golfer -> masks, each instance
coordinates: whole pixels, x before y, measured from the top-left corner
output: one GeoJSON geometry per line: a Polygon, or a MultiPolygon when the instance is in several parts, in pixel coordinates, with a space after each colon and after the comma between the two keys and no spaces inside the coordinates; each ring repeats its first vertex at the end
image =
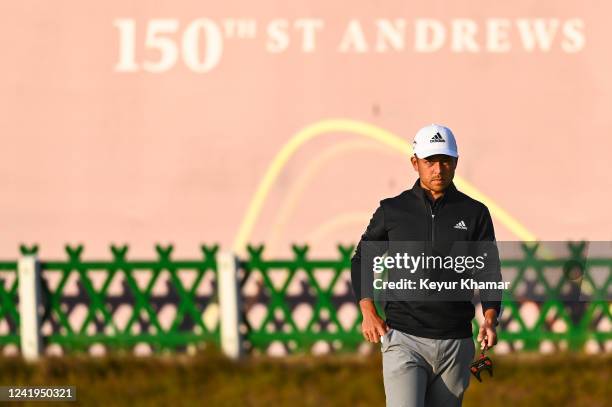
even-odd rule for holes
{"type": "MultiPolygon", "coordinates": [[[[362,287],[361,249],[365,242],[416,241],[426,242],[443,241],[495,241],[492,219],[486,206],[457,190],[452,181],[458,161],[458,151],[455,137],[450,129],[433,123],[419,130],[413,142],[414,155],[410,160],[419,177],[413,187],[396,196],[381,201],[359,243],[352,259],[351,276],[353,289],[363,316],[362,333],[365,339],[374,343],[381,341],[384,385],[387,407],[461,406],[463,395],[468,386],[470,378],[470,366],[475,354],[471,322],[475,314],[474,306],[471,301],[391,301],[384,304],[386,321],[378,315],[372,296],[372,287],[362,287]]],[[[491,348],[497,343],[496,327],[501,305],[496,296],[492,301],[481,300],[484,317],[477,339],[481,346],[491,348]]]]}

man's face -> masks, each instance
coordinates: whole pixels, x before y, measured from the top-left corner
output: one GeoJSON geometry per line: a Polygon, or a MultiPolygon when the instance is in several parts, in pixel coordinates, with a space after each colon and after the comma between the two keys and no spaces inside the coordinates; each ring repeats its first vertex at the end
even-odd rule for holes
{"type": "Polygon", "coordinates": [[[418,158],[414,155],[411,159],[414,169],[418,172],[420,180],[425,186],[428,189],[435,192],[442,192],[449,186],[453,179],[458,160],[457,158],[440,154],[427,157],[428,158],[418,158]]]}

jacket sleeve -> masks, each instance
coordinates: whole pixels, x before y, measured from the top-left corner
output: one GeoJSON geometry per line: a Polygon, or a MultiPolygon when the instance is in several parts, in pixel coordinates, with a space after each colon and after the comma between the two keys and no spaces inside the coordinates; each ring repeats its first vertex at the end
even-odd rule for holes
{"type": "Polygon", "coordinates": [[[357,246],[354,254],[351,260],[351,281],[353,290],[357,303],[364,298],[373,298],[373,286],[372,271],[367,268],[365,264],[372,255],[382,255],[386,250],[388,243],[388,235],[385,226],[385,220],[383,207],[381,202],[371,219],[357,246]],[[362,270],[362,261],[364,261],[364,270],[362,270]]]}
{"type": "MultiPolygon", "coordinates": [[[[502,282],[501,263],[495,237],[494,227],[490,213],[487,207],[483,205],[483,209],[478,220],[477,227],[475,231],[475,241],[484,242],[480,246],[479,253],[487,252],[486,268],[481,272],[477,273],[475,277],[477,281],[502,282]]],[[[501,306],[502,290],[480,290],[480,295],[483,314],[489,309],[495,309],[499,318],[501,314],[501,306]]]]}

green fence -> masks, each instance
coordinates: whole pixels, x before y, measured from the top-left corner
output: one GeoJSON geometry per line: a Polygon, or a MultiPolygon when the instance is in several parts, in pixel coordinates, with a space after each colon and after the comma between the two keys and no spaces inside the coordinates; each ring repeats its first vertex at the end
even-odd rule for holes
{"type": "MultiPolygon", "coordinates": [[[[41,261],[42,287],[42,297],[45,310],[41,324],[45,345],[58,345],[67,351],[85,350],[94,345],[102,345],[111,348],[130,348],[137,344],[149,344],[153,350],[173,349],[204,342],[219,342],[219,330],[218,321],[208,327],[202,317],[203,310],[216,301],[213,289],[211,295],[199,295],[196,290],[205,276],[216,274],[216,259],[217,247],[201,246],[202,258],[193,260],[171,260],[173,247],[156,246],[157,259],[151,260],[127,260],[128,246],[111,246],[112,261],[89,261],[81,259],[83,246],[66,246],[67,257],[66,261],[41,261]],[[175,306],[176,311],[171,321],[160,322],[159,314],[166,305],[175,306]],[[167,292],[163,295],[154,295],[153,290],[162,275],[166,277],[167,292]],[[123,307],[129,308],[123,323],[119,324],[114,316],[123,307]],[[109,288],[115,279],[120,280],[120,292],[110,293],[109,288]],[[186,287],[179,275],[190,274],[191,285],[186,287]],[[77,290],[68,290],[67,285],[70,280],[76,283],[77,290]],[[79,310],[82,317],[70,318],[79,310]]],[[[19,344],[18,330],[19,318],[17,303],[17,262],[0,263],[0,320],[5,319],[10,329],[10,334],[0,334],[0,344],[19,344]],[[11,287],[6,287],[7,274],[13,274],[11,287]]],[[[36,254],[37,248],[21,247],[22,255],[36,254]]]]}
{"type": "MultiPolygon", "coordinates": [[[[83,260],[83,246],[67,246],[67,259],[62,261],[40,260],[43,310],[41,332],[46,348],[60,347],[63,352],[88,351],[94,346],[110,350],[146,345],[152,351],[181,350],[207,343],[221,343],[217,282],[217,246],[202,246],[200,259],[181,260],[172,258],[173,246],[156,246],[156,258],[152,260],[128,260],[128,246],[111,246],[112,259],[105,261],[83,260]]],[[[350,289],[350,262],[354,246],[338,246],[339,256],[334,259],[310,259],[307,246],[292,246],[293,257],[286,259],[266,259],[263,246],[248,246],[246,257],[238,262],[237,274],[242,317],[240,329],[246,350],[252,353],[268,352],[272,346],[285,352],[310,352],[317,346],[328,351],[354,351],[364,343],[359,329],[361,320],[350,289]]],[[[548,259],[537,256],[537,245],[521,245],[522,256],[517,259],[502,259],[503,273],[512,275],[510,289],[504,293],[502,319],[498,338],[510,350],[538,350],[545,341],[555,347],[583,349],[587,343],[601,351],[612,341],[609,293],[612,264],[612,258],[585,258],[585,243],[567,243],[570,255],[564,258],[548,259]],[[581,269],[582,288],[589,301],[567,301],[563,299],[566,279],[552,281],[547,270],[563,268],[567,272],[568,266],[581,269]],[[604,280],[597,282],[590,273],[591,269],[603,270],[604,280]],[[525,306],[530,307],[531,321],[526,320],[525,306]]],[[[19,347],[18,261],[0,262],[0,347],[19,347]]],[[[36,255],[38,247],[21,247],[21,255],[36,255]]],[[[479,328],[474,320],[474,333],[479,328]]]]}
{"type": "Polygon", "coordinates": [[[20,340],[18,330],[20,319],[17,307],[17,286],[18,282],[17,275],[17,262],[12,262],[0,262],[0,329],[0,347],[4,347],[8,345],[18,346],[20,340]]]}

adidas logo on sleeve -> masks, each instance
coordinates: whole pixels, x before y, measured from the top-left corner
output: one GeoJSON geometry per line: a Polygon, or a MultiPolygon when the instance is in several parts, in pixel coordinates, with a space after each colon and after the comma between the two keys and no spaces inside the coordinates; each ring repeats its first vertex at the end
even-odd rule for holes
{"type": "Polygon", "coordinates": [[[467,227],[463,220],[461,220],[453,227],[456,229],[468,230],[467,229],[467,227]]]}

